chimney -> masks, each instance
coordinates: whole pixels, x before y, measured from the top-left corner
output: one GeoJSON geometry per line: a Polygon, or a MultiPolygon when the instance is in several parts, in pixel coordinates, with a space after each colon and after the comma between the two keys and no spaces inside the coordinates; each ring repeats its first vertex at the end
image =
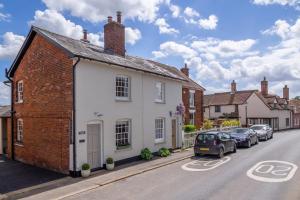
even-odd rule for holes
{"type": "Polygon", "coordinates": [[[262,82],[261,80],[261,92],[263,96],[267,96],[268,94],[268,81],[267,81],[265,76],[262,82]]]}
{"type": "Polygon", "coordinates": [[[182,68],[180,69],[182,73],[184,73],[188,78],[189,76],[189,67],[188,69],[186,62],[184,68],[182,68]]]}
{"type": "Polygon", "coordinates": [[[117,13],[117,22],[113,21],[112,17],[110,15],[108,18],[107,24],[104,25],[104,47],[105,51],[118,55],[123,56],[125,56],[125,51],[126,53],[125,46],[125,28],[121,21],[121,13],[119,10],[117,13]]]}
{"type": "Polygon", "coordinates": [[[285,87],[283,89],[283,98],[286,98],[284,99],[289,100],[289,89],[286,84],[285,87]]]}
{"type": "Polygon", "coordinates": [[[233,80],[231,84],[231,91],[232,95],[234,93],[236,93],[237,89],[235,80],[233,80]]]}
{"type": "Polygon", "coordinates": [[[85,28],[83,31],[83,39],[82,37],[81,41],[89,43],[89,40],[87,38],[87,31],[85,28]]]}

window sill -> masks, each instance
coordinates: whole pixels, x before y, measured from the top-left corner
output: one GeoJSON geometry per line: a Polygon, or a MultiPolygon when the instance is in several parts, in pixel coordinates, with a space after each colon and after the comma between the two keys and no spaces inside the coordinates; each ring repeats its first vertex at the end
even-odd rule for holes
{"type": "Polygon", "coordinates": [[[154,103],[161,104],[166,104],[166,102],[164,101],[155,100],[154,103]]]}
{"type": "Polygon", "coordinates": [[[24,147],[24,144],[19,142],[14,143],[15,146],[24,147]]]}
{"type": "Polygon", "coordinates": [[[126,151],[127,149],[127,151],[132,150],[132,149],[131,145],[127,145],[129,146],[125,146],[117,147],[115,151],[116,152],[126,151]]]}
{"type": "Polygon", "coordinates": [[[165,141],[155,141],[155,145],[165,144],[167,142],[165,141]]]}
{"type": "Polygon", "coordinates": [[[18,102],[14,102],[17,104],[22,104],[24,102],[22,101],[18,102]]]}
{"type": "Polygon", "coordinates": [[[125,99],[119,98],[115,98],[115,101],[118,102],[131,102],[131,99],[129,99],[123,98],[125,99]]]}

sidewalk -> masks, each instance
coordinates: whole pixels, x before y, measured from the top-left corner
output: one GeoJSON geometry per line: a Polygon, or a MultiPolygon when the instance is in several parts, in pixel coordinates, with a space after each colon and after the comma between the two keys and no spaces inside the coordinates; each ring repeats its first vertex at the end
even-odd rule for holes
{"type": "MultiPolygon", "coordinates": [[[[26,199],[43,200],[51,198],[57,200],[62,199],[67,197],[103,186],[133,176],[171,164],[192,157],[193,153],[192,149],[188,149],[174,153],[170,156],[165,158],[154,157],[156,158],[151,161],[137,161],[129,164],[116,167],[114,171],[101,170],[93,173],[89,178],[78,178],[74,179],[70,177],[63,182],[65,183],[52,183],[60,186],[54,189],[47,185],[44,189],[42,188],[39,189],[40,193],[36,194],[38,192],[32,192],[30,195],[30,189],[28,189],[27,194],[22,196],[34,195],[24,198],[26,199]]],[[[8,197],[18,196],[18,194],[10,194],[8,197]]],[[[35,187],[33,190],[37,190],[35,187]]]]}

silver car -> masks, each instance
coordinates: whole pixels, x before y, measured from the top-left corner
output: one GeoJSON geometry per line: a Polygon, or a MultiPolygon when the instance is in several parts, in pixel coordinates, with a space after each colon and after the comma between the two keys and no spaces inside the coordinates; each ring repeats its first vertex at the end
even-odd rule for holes
{"type": "Polygon", "coordinates": [[[254,125],[249,128],[253,130],[256,132],[259,139],[260,140],[268,141],[266,140],[274,138],[273,137],[273,130],[269,125],[265,124],[256,124],[258,125],[254,125]]]}

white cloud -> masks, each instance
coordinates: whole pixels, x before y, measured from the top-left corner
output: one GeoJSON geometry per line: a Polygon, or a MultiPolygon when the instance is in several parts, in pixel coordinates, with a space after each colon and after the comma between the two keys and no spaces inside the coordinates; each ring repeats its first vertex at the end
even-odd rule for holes
{"type": "Polygon", "coordinates": [[[157,58],[171,56],[181,56],[186,59],[188,59],[197,56],[197,52],[191,48],[187,46],[180,44],[177,43],[173,41],[167,41],[169,42],[162,43],[160,46],[160,50],[158,51],[153,51],[152,54],[157,58]]]}
{"type": "Polygon", "coordinates": [[[17,35],[11,32],[7,32],[3,35],[2,36],[2,44],[0,44],[0,59],[13,59],[16,55],[21,47],[25,38],[24,36],[17,35]]]}
{"type": "Polygon", "coordinates": [[[171,4],[169,7],[172,13],[172,17],[177,18],[180,16],[180,7],[176,5],[171,4]]]}
{"type": "MultiPolygon", "coordinates": [[[[5,14],[7,13],[0,12],[0,22],[3,21],[9,21],[9,20],[11,16],[10,14],[5,14]]],[[[4,7],[4,5],[0,3],[0,9],[4,7]]]]}
{"type": "Polygon", "coordinates": [[[159,18],[155,21],[155,25],[159,27],[159,33],[162,34],[178,34],[179,32],[178,30],[171,27],[170,26],[166,21],[164,18],[159,18]]]}
{"type": "Polygon", "coordinates": [[[269,5],[276,4],[284,6],[288,5],[289,6],[295,7],[295,8],[299,9],[300,4],[300,0],[253,0],[253,3],[259,5],[269,5]]]}
{"type": "Polygon", "coordinates": [[[128,43],[132,45],[134,45],[137,41],[141,39],[142,37],[140,30],[135,28],[126,27],[125,29],[125,33],[126,43],[128,43]]]}
{"type": "Polygon", "coordinates": [[[7,105],[9,104],[10,96],[10,88],[2,83],[1,81],[0,83],[0,105],[7,105]]]}
{"type": "Polygon", "coordinates": [[[144,22],[152,22],[156,19],[159,9],[160,5],[166,1],[162,0],[128,0],[108,1],[86,0],[76,1],[76,2],[69,0],[59,0],[61,1],[53,0],[43,0],[47,7],[51,9],[54,9],[58,11],[69,11],[71,15],[82,18],[82,19],[87,20],[94,23],[99,22],[106,20],[108,16],[114,15],[118,11],[123,11],[125,19],[129,18],[132,19],[136,18],[137,19],[144,22]]]}
{"type": "Polygon", "coordinates": [[[218,17],[214,15],[210,15],[208,19],[200,19],[199,22],[200,27],[207,30],[212,30],[216,29],[218,21],[218,17]]]}
{"type": "MultiPolygon", "coordinates": [[[[77,25],[73,22],[69,20],[66,19],[63,15],[59,13],[55,10],[48,10],[48,9],[44,11],[37,10],[35,13],[34,20],[30,21],[29,24],[37,26],[48,30],[56,33],[70,37],[76,39],[81,39],[83,35],[83,27],[79,25],[77,25]]],[[[101,34],[99,33],[89,33],[88,35],[88,39],[89,39],[91,43],[98,45],[103,46],[103,42],[101,40],[101,34]]]]}
{"type": "Polygon", "coordinates": [[[190,7],[186,7],[184,11],[184,14],[188,17],[192,18],[195,17],[199,17],[200,15],[197,11],[190,7]]]}

